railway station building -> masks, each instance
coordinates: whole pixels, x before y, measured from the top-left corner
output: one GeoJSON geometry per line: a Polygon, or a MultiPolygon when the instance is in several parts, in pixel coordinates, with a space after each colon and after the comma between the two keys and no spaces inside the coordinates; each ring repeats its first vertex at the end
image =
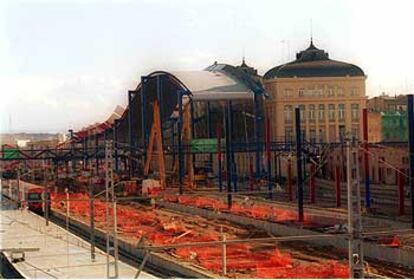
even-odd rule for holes
{"type": "Polygon", "coordinates": [[[288,141],[294,139],[294,111],[297,106],[301,109],[301,116],[303,135],[305,139],[311,142],[339,142],[342,135],[351,134],[357,137],[362,137],[361,120],[361,111],[366,105],[365,81],[366,76],[361,68],[355,65],[330,59],[328,53],[316,47],[311,40],[308,48],[296,54],[296,60],[275,67],[266,72],[263,78],[264,87],[271,97],[266,103],[266,108],[267,115],[272,116],[272,134],[278,141],[288,141]]]}

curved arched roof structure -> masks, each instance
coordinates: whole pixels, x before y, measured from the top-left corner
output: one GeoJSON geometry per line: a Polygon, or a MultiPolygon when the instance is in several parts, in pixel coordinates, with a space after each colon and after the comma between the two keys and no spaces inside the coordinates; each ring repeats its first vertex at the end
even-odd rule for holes
{"type": "Polygon", "coordinates": [[[357,76],[365,76],[363,70],[359,67],[355,65],[339,61],[329,59],[328,53],[323,50],[316,48],[311,40],[310,46],[305,50],[298,53],[294,61],[281,65],[275,67],[266,72],[263,79],[285,78],[302,77],[334,77],[357,76]]]}
{"type": "MultiPolygon", "coordinates": [[[[163,71],[155,71],[144,77],[145,83],[144,90],[146,93],[144,99],[146,103],[151,104],[154,100],[158,99],[158,94],[160,94],[161,102],[162,120],[165,121],[170,118],[177,107],[177,91],[182,90],[186,92],[193,101],[202,102],[208,102],[229,100],[238,101],[252,101],[255,94],[266,97],[267,96],[261,84],[257,82],[241,70],[229,65],[223,64],[213,64],[205,69],[198,71],[175,71],[171,72],[163,71]],[[162,80],[163,84],[159,93],[157,93],[158,84],[157,79],[162,80]]],[[[141,97],[142,91],[142,82],[137,85],[135,90],[136,94],[132,101],[132,105],[133,109],[140,111],[142,99],[141,97]]],[[[127,108],[123,114],[122,119],[127,118],[129,108],[127,108]]],[[[151,124],[152,116],[147,114],[146,118],[151,124]]]]}
{"type": "MultiPolygon", "coordinates": [[[[177,71],[173,72],[157,71],[141,77],[141,81],[134,90],[128,92],[128,105],[126,109],[118,108],[107,121],[90,126],[85,129],[75,133],[70,143],[84,149],[102,144],[102,140],[112,140],[115,148],[115,165],[128,172],[132,176],[141,174],[144,161],[143,156],[148,150],[154,115],[153,104],[158,100],[162,147],[165,151],[164,156],[171,173],[176,173],[176,155],[191,152],[193,148],[208,147],[198,143],[209,143],[214,139],[225,137],[231,141],[233,147],[238,147],[244,143],[256,143],[256,162],[260,162],[260,151],[263,145],[264,133],[264,100],[267,96],[261,84],[242,70],[229,65],[216,63],[203,70],[197,71],[177,71]],[[180,120],[179,106],[181,102],[183,113],[180,120]]],[[[193,155],[198,165],[194,163],[194,167],[205,166],[206,155],[193,155]]],[[[252,153],[250,145],[242,146],[243,152],[252,153]]],[[[94,155],[98,160],[98,155],[103,156],[103,149],[96,150],[94,155]]],[[[89,155],[85,153],[83,156],[85,164],[89,155]]]]}
{"type": "MultiPolygon", "coordinates": [[[[122,143],[129,143],[134,147],[143,146],[145,135],[149,134],[153,116],[152,105],[155,100],[159,100],[162,127],[166,143],[177,141],[167,138],[172,137],[170,131],[174,128],[178,114],[178,91],[184,92],[189,96],[183,99],[183,105],[191,99],[193,103],[193,125],[195,137],[214,137],[217,124],[222,124],[223,116],[222,101],[232,101],[234,113],[234,122],[240,127],[245,128],[234,132],[234,139],[253,138],[253,119],[245,116],[251,116],[253,112],[254,95],[258,96],[257,101],[261,112],[263,112],[263,99],[267,96],[261,84],[254,80],[247,74],[241,70],[229,65],[216,63],[203,70],[197,71],[176,71],[172,72],[162,71],[156,71],[142,77],[141,81],[130,95],[128,106],[117,120],[107,129],[108,137],[113,137],[113,128],[116,127],[118,141],[122,143]],[[207,109],[211,114],[210,125],[207,120],[207,109]],[[209,125],[214,132],[210,135],[206,132],[209,125]]],[[[97,133],[102,133],[96,130],[97,133]]]]}
{"type": "MultiPolygon", "coordinates": [[[[158,76],[165,76],[188,92],[195,100],[212,100],[247,99],[252,98],[254,93],[267,96],[261,84],[257,82],[244,72],[230,65],[224,64],[218,64],[216,63],[203,70],[195,71],[174,71],[170,72],[164,71],[156,71],[151,73],[146,77],[150,78],[154,78],[158,76]]],[[[140,90],[141,86],[141,82],[136,86],[136,91],[140,90]]]]}

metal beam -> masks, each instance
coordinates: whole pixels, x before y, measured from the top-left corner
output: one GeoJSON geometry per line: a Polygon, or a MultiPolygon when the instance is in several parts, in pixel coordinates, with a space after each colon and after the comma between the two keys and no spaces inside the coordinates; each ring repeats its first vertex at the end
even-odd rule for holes
{"type": "Polygon", "coordinates": [[[302,142],[300,122],[301,122],[300,117],[300,108],[296,107],[298,108],[295,108],[295,119],[296,141],[296,152],[297,174],[297,192],[298,214],[298,218],[299,222],[303,222],[304,220],[303,194],[304,188],[303,178],[302,161],[303,154],[302,147],[302,142]]]}
{"type": "Polygon", "coordinates": [[[177,101],[179,113],[178,124],[178,163],[179,183],[179,193],[183,195],[183,173],[184,169],[183,164],[183,156],[182,141],[182,137],[183,117],[183,104],[182,102],[183,90],[178,90],[177,93],[177,101]]]}
{"type": "Polygon", "coordinates": [[[132,159],[132,151],[133,153],[132,146],[134,145],[133,134],[132,120],[133,118],[133,108],[132,103],[135,92],[133,91],[128,91],[128,140],[130,147],[129,152],[130,150],[130,154],[129,167],[130,175],[131,177],[134,172],[134,162],[132,159]]]}
{"type": "Polygon", "coordinates": [[[410,169],[409,176],[410,174],[409,181],[410,188],[411,204],[411,228],[414,229],[414,110],[413,105],[414,107],[413,95],[411,94],[407,96],[407,111],[408,121],[409,151],[409,163],[410,169]]]}
{"type": "Polygon", "coordinates": [[[146,144],[147,146],[146,140],[147,142],[146,123],[146,99],[145,86],[147,79],[145,76],[141,76],[141,121],[142,141],[142,145],[145,152],[146,148],[146,144]]]}
{"type": "Polygon", "coordinates": [[[119,121],[118,119],[114,121],[113,130],[113,136],[114,148],[115,166],[115,172],[118,172],[119,165],[118,158],[118,146],[117,142],[118,142],[118,130],[117,126],[118,126],[119,121]]]}
{"type": "Polygon", "coordinates": [[[231,166],[232,168],[231,161],[231,130],[230,132],[231,127],[230,114],[231,114],[230,101],[227,101],[224,109],[225,113],[224,115],[225,117],[225,132],[226,154],[226,167],[227,177],[226,175],[227,183],[227,193],[228,191],[227,198],[228,208],[231,208],[232,204],[232,188],[231,183],[232,173],[231,166]]]}
{"type": "Polygon", "coordinates": [[[259,112],[258,94],[254,93],[254,120],[254,127],[255,141],[256,151],[255,149],[256,157],[255,159],[256,163],[256,179],[259,179],[261,176],[260,154],[260,152],[261,146],[259,142],[260,134],[259,112]]]}
{"type": "Polygon", "coordinates": [[[368,113],[366,108],[364,108],[363,111],[363,135],[364,155],[363,153],[364,159],[364,173],[365,195],[365,206],[368,210],[371,206],[371,200],[370,187],[369,164],[368,143],[368,113]]]}

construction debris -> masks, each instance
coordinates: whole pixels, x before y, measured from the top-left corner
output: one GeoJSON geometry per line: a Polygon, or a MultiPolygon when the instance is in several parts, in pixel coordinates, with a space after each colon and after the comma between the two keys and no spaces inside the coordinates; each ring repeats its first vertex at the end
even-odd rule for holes
{"type": "MultiPolygon", "coordinates": [[[[121,238],[125,238],[136,244],[141,238],[145,238],[151,245],[167,245],[185,243],[194,243],[220,240],[221,228],[226,232],[227,240],[235,239],[239,237],[248,235],[249,230],[229,224],[219,228],[216,223],[197,216],[188,216],[172,213],[165,210],[145,207],[135,203],[131,205],[118,205],[117,212],[118,230],[121,238]]],[[[236,275],[247,277],[274,278],[344,278],[348,276],[347,264],[338,262],[325,260],[315,263],[293,258],[290,253],[278,249],[276,244],[263,244],[259,246],[247,243],[226,245],[226,276],[231,277],[236,275]]],[[[194,246],[165,250],[165,252],[177,258],[221,275],[223,268],[221,246],[194,246]]],[[[70,213],[71,217],[85,221],[89,221],[89,196],[84,193],[71,194],[70,213]]],[[[104,229],[105,213],[105,202],[97,199],[94,201],[96,226],[104,229]]],[[[250,212],[247,208],[235,203],[235,212],[248,214],[258,218],[271,218],[263,213],[269,209],[263,207],[255,207],[250,212]]],[[[211,199],[198,199],[192,201],[198,206],[224,210],[223,205],[211,199]]],[[[65,213],[65,205],[57,202],[65,199],[65,195],[52,193],[52,210],[65,213]]],[[[272,208],[275,219],[291,218],[290,213],[284,213],[272,208]]],[[[192,200],[184,196],[179,198],[181,202],[188,203],[192,200]]]]}

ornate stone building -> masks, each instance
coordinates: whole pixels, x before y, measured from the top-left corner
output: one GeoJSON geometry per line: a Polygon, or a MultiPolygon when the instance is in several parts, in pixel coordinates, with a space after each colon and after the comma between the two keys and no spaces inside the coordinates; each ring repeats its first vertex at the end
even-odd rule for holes
{"type": "Polygon", "coordinates": [[[345,133],[350,133],[358,137],[362,136],[361,122],[362,110],[366,106],[365,83],[366,77],[362,69],[354,65],[330,59],[326,51],[316,48],[311,40],[310,45],[307,49],[296,54],[296,60],[270,69],[263,77],[263,81],[266,91],[271,95],[271,99],[266,102],[266,112],[272,116],[272,134],[274,139],[283,141],[293,139],[294,135],[294,109],[298,106],[301,110],[301,120],[302,132],[308,141],[317,142],[335,142],[340,140],[345,133]]]}

